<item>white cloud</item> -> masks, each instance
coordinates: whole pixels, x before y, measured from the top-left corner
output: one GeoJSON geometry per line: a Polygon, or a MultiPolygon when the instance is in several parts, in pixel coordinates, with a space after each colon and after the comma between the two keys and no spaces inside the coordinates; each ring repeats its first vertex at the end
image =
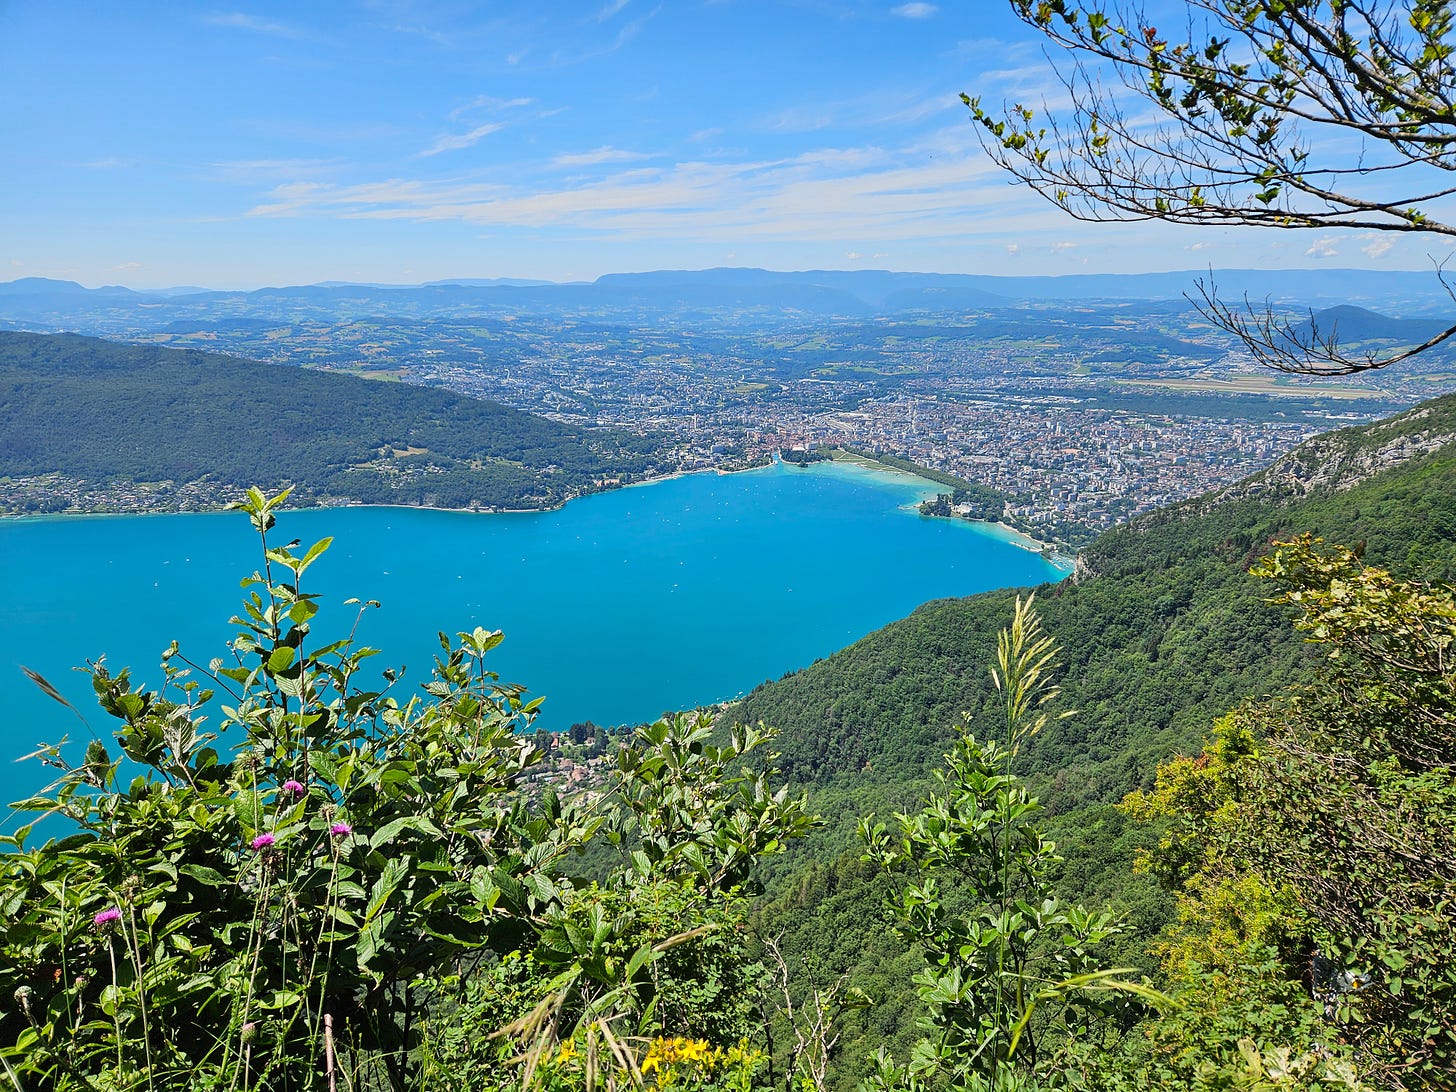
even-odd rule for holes
{"type": "Polygon", "coordinates": [[[1362,252],[1372,259],[1377,259],[1382,257],[1395,247],[1395,240],[1387,236],[1374,236],[1361,248],[1362,252]]]}
{"type": "Polygon", "coordinates": [[[821,105],[817,106],[797,107],[783,110],[769,119],[768,127],[773,130],[790,133],[805,133],[821,130],[836,124],[834,113],[821,105]]]}
{"type": "Polygon", "coordinates": [[[1032,213],[994,165],[980,155],[929,155],[924,142],[906,147],[827,147],[784,159],[623,165],[605,154],[597,164],[576,163],[563,171],[551,160],[511,165],[509,185],[472,176],[429,179],[388,178],[346,186],[299,178],[274,188],[247,215],[258,217],[300,217],[466,223],[479,230],[531,229],[570,230],[620,238],[707,242],[740,250],[744,239],[836,241],[863,251],[870,245],[901,244],[912,238],[961,247],[983,239],[987,232],[1014,238],[1048,230],[1058,214],[1049,209],[1032,213]]]}
{"type": "Polygon", "coordinates": [[[605,22],[622,11],[628,4],[631,0],[610,0],[598,13],[596,17],[598,22],[605,22]]]}
{"type": "Polygon", "coordinates": [[[1059,254],[1076,248],[1078,244],[1071,241],[1060,241],[1053,244],[1050,248],[1053,253],[1059,254]]]}
{"type": "Polygon", "coordinates": [[[645,154],[604,146],[589,152],[560,154],[553,158],[552,165],[559,167],[582,167],[617,162],[629,162],[648,158],[645,154]]]}
{"type": "Polygon", "coordinates": [[[491,122],[476,127],[466,133],[442,136],[429,148],[417,153],[421,158],[470,147],[485,137],[506,127],[505,122],[491,122]]]}
{"type": "Polygon", "coordinates": [[[1186,249],[1193,252],[1198,252],[1213,246],[1212,242],[1204,241],[1200,241],[1189,245],[1186,249]]]}
{"type": "Polygon", "coordinates": [[[936,5],[923,2],[909,2],[898,6],[892,9],[892,14],[911,19],[925,19],[934,16],[940,10],[936,5]]]}
{"type": "Polygon", "coordinates": [[[1015,243],[1010,243],[1005,246],[1005,249],[1008,255],[1015,256],[1020,252],[1020,245],[1015,243]]]}
{"type": "Polygon", "coordinates": [[[111,267],[112,272],[127,272],[136,270],[142,268],[142,264],[138,261],[129,261],[111,267]]]}
{"type": "Polygon", "coordinates": [[[847,251],[844,258],[848,261],[853,262],[861,260],[862,256],[858,251],[847,251]]]}
{"type": "Polygon", "coordinates": [[[1305,253],[1305,257],[1318,257],[1325,258],[1338,256],[1337,245],[1340,237],[1334,236],[1324,236],[1313,242],[1305,253]]]}
{"type": "Polygon", "coordinates": [[[466,114],[478,111],[484,111],[491,114],[497,114],[532,104],[535,100],[528,97],[520,97],[506,99],[485,95],[480,95],[450,111],[449,120],[456,121],[466,114]]]}

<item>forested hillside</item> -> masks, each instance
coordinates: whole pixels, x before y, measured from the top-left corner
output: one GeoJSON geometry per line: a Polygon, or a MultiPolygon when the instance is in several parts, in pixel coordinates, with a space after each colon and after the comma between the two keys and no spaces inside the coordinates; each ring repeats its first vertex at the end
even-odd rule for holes
{"type": "MultiPolygon", "coordinates": [[[[1447,397],[1385,422],[1318,437],[1263,472],[1229,489],[1134,521],[1102,536],[1084,552],[1075,578],[1036,589],[1036,602],[1064,666],[1054,712],[1077,711],[1026,742],[1014,769],[1039,791],[1064,860],[1053,871],[1062,894],[1114,907],[1130,928],[1110,948],[1112,962],[1156,970],[1146,944],[1174,918],[1174,900],[1147,875],[1133,873],[1134,852],[1150,837],[1115,806],[1130,791],[1152,788],[1158,764],[1179,753],[1197,755],[1221,714],[1312,678],[1324,655],[1291,626],[1289,608],[1268,602],[1277,590],[1248,571],[1276,542],[1307,532],[1362,550],[1364,560],[1408,579],[1449,582],[1456,576],[1456,397],[1447,397]]],[[[774,865],[759,922],[790,961],[823,986],[842,974],[874,1002],[845,1014],[838,1087],[848,1088],[870,1072],[869,1056],[885,1041],[905,1053],[914,1037],[915,999],[908,985],[920,958],[890,933],[883,912],[885,878],[864,863],[854,825],[868,811],[885,815],[915,807],[963,723],[983,739],[1005,729],[988,668],[1018,592],[1007,590],[961,599],[936,601],[810,667],[757,689],[731,711],[734,721],[775,724],[784,768],[793,780],[812,786],[811,801],[828,823],[774,865]]]]}
{"type": "Polygon", "coordinates": [[[592,490],[601,479],[639,476],[653,467],[658,440],[626,433],[587,432],[492,403],[432,389],[256,363],[208,353],[116,344],[88,337],[0,332],[0,480],[56,475],[51,483],[6,486],[12,510],[67,510],[78,495],[174,497],[191,485],[215,504],[251,485],[294,486],[294,501],[426,504],[444,507],[540,507],[592,490]]]}
{"type": "MultiPolygon", "coordinates": [[[[1080,711],[1030,744],[1022,771],[1045,777],[1057,807],[1117,798],[1148,781],[1156,761],[1201,739],[1212,717],[1241,700],[1290,683],[1313,662],[1304,644],[1247,569],[1276,541],[1307,530],[1333,541],[1362,544],[1367,560],[1413,578],[1450,580],[1456,568],[1456,395],[1372,426],[1342,430],[1317,438],[1238,486],[1137,519],[1102,536],[1084,551],[1074,578],[1037,590],[1044,621],[1064,648],[1063,707],[1080,711]]],[[[785,769],[795,780],[828,787],[918,781],[940,760],[961,713],[979,714],[993,698],[986,666],[1015,590],[936,602],[799,672],[757,688],[732,711],[741,722],[779,726],[785,769]]]]}

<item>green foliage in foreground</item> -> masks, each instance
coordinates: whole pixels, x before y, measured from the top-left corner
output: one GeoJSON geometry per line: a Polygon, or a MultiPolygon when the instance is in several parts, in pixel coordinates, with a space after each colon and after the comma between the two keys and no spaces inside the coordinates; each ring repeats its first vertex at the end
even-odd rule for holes
{"type": "Polygon", "coordinates": [[[0,904],[7,925],[0,943],[0,1055],[16,1088],[312,1088],[399,1088],[444,1084],[443,1073],[490,1072],[497,1083],[519,1084],[572,1042],[590,1059],[604,1046],[629,1071],[657,1039],[712,1034],[715,1049],[732,1047],[747,1032],[753,970],[734,928],[751,862],[803,833],[811,821],[760,761],[769,733],[747,729],[715,745],[708,718],[682,715],[642,729],[619,751],[617,781],[601,796],[563,801],[550,791],[525,793],[522,777],[538,755],[524,728],[535,710],[484,666],[500,635],[479,630],[446,641],[424,695],[402,702],[361,682],[371,650],[346,640],[316,648],[309,637],[318,602],[302,580],[329,540],[300,553],[266,542],[279,503],[253,490],[244,506],[263,540],[265,567],[251,578],[231,664],[192,665],[174,645],[161,692],[134,691],[127,672],[92,671],[100,706],[118,721],[119,758],[97,737],[74,767],[58,745],[40,756],[64,771],[52,790],[18,807],[67,816],[79,832],[31,850],[24,827],[0,862],[0,904]],[[573,860],[599,842],[614,864],[594,881],[574,873],[573,860]],[[217,733],[202,727],[214,707],[223,714],[217,733]]]}
{"type": "MultiPolygon", "coordinates": [[[[1180,895],[1180,921],[1163,942],[1169,976],[1190,985],[1188,1012],[1204,1020],[1244,1017],[1247,1027],[1270,1026],[1284,1013],[1285,1047],[1315,1041],[1331,1057],[1346,1043],[1360,1076],[1377,1087],[1456,1088],[1456,741],[1456,597],[1451,590],[1396,579],[1341,549],[1306,536],[1278,548],[1257,570],[1285,587],[1282,601],[1297,609],[1296,627],[1327,650],[1328,660],[1313,683],[1266,703],[1245,706],[1220,722],[1215,740],[1198,759],[1179,758],[1161,767],[1154,792],[1129,798],[1129,810],[1163,824],[1163,835],[1148,864],[1180,895]]],[[[1165,1040],[1154,1049],[1153,1074],[1191,1079],[1214,1051],[1165,1040]]]]}
{"type": "Polygon", "coordinates": [[[980,740],[963,730],[922,810],[897,817],[898,837],[871,816],[860,825],[867,853],[898,885],[891,902],[900,935],[921,949],[927,966],[914,979],[929,1034],[917,1043],[908,1066],[897,1066],[882,1046],[868,1087],[879,1092],[933,1088],[947,1080],[952,1088],[986,1092],[1026,1087],[1049,1080],[1066,1069],[1069,1048],[1099,1041],[1104,1029],[1127,1025],[1141,1011],[1136,995],[1155,996],[1146,986],[1118,977],[1125,972],[1103,969],[1095,957],[1099,944],[1119,930],[1111,915],[1061,901],[1048,878],[1057,851],[1038,824],[1041,806],[1010,770],[1022,743],[1042,730],[1050,719],[1042,707],[1054,697],[1055,644],[1043,632],[1029,600],[1018,600],[1011,625],[1001,636],[994,679],[1005,705],[1004,741],[980,740]]]}

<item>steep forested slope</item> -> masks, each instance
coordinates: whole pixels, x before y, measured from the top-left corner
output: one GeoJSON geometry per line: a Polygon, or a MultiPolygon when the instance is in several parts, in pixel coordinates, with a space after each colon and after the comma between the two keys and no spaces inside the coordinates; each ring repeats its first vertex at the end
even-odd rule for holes
{"type": "MultiPolygon", "coordinates": [[[[1346,544],[1362,543],[1370,560],[1406,576],[1450,580],[1456,570],[1456,399],[1448,396],[1381,423],[1320,436],[1245,483],[1144,517],[1105,534],[1083,553],[1075,578],[1037,591],[1046,626],[1063,645],[1063,706],[1080,714],[1053,726],[1027,751],[1024,772],[1046,780],[1056,807],[1114,799],[1149,779],[1157,759],[1199,741],[1210,718],[1242,700],[1295,680],[1311,661],[1301,641],[1247,570],[1274,540],[1306,530],[1346,544]]],[[[759,687],[733,710],[737,719],[779,726],[786,770],[797,781],[845,788],[918,780],[940,760],[958,716],[981,713],[991,698],[987,666],[1016,591],[1003,591],[962,599],[937,601],[791,677],[759,687]]]]}
{"type": "Polygon", "coordinates": [[[591,487],[596,478],[641,472],[649,466],[656,443],[649,438],[585,432],[493,403],[440,391],[252,362],[201,352],[116,344],[88,337],[0,332],[0,476],[58,475],[97,486],[138,483],[207,481],[225,487],[296,485],[295,500],[326,499],[447,506],[531,506],[556,502],[591,487]]]}
{"type": "MultiPolygon", "coordinates": [[[[1062,645],[1063,691],[1058,706],[1078,713],[1050,724],[1016,761],[1053,813],[1051,827],[1063,858],[1057,882],[1062,895],[1114,908],[1131,927],[1109,953],[1109,963],[1154,969],[1144,944],[1171,917],[1172,902],[1148,876],[1132,874],[1133,849],[1147,836],[1111,805],[1131,789],[1150,785],[1158,762],[1177,752],[1196,753],[1216,716],[1252,697],[1266,695],[1311,676],[1317,654],[1265,598],[1275,593],[1246,572],[1274,541],[1305,531],[1363,547],[1369,560],[1407,577],[1446,581],[1456,578],[1456,397],[1447,397],[1380,424],[1320,436],[1265,471],[1229,489],[1150,515],[1105,534],[1083,553],[1076,578],[1035,590],[1046,627],[1062,645]]],[[[999,728],[988,670],[1016,590],[931,603],[823,661],[753,692],[732,710],[738,721],[775,724],[789,777],[807,785],[827,826],[775,864],[757,922],[807,983],[831,984],[842,972],[874,1002],[845,1016],[834,1087],[849,1089],[868,1072],[868,1056],[884,1042],[904,1053],[914,1036],[910,978],[918,964],[883,920],[884,879],[862,863],[854,823],[871,810],[883,816],[915,806],[967,712],[978,735],[995,735],[999,728]]]]}

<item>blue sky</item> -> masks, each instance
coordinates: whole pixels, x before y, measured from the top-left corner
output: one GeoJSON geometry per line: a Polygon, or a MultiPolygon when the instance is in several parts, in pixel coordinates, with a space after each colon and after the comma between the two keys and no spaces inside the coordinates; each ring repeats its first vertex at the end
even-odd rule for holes
{"type": "Polygon", "coordinates": [[[1056,93],[1042,45],[999,1],[874,3],[857,0],[539,0],[531,3],[395,2],[276,4],[0,2],[0,281],[30,275],[70,278],[89,285],[253,287],[340,279],[408,283],[452,277],[592,278],[606,272],[724,265],[1025,274],[1320,265],[1428,269],[1431,244],[1355,235],[1077,224],[997,171],[980,150],[958,93],[964,90],[993,102],[1056,93]]]}

